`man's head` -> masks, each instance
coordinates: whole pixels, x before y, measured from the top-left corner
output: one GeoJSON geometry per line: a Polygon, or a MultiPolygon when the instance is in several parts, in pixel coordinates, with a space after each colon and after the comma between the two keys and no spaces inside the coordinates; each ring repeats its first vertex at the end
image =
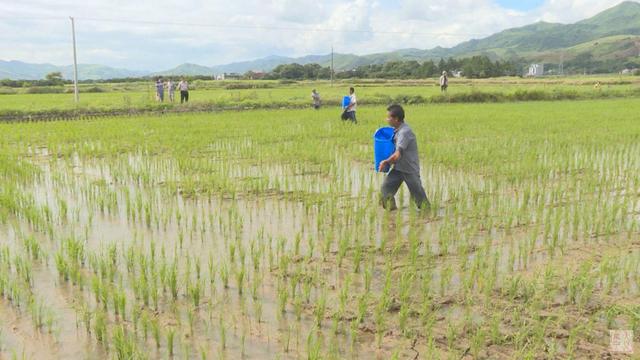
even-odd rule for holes
{"type": "Polygon", "coordinates": [[[350,94],[354,94],[355,92],[355,91],[354,87],[350,87],[349,92],[350,94]]]}
{"type": "Polygon", "coordinates": [[[399,127],[404,122],[405,114],[404,109],[399,105],[395,104],[387,107],[387,121],[389,125],[395,128],[399,127]]]}
{"type": "Polygon", "coordinates": [[[443,71],[442,74],[443,75],[447,76],[445,75],[447,75],[447,71],[443,71]]]}
{"type": "Polygon", "coordinates": [[[312,92],[315,93],[316,93],[316,89],[313,89],[312,92]]]}

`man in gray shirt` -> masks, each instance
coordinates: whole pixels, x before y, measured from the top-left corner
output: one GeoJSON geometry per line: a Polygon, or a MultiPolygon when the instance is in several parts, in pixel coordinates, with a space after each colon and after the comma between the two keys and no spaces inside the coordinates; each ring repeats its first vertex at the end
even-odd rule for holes
{"type": "Polygon", "coordinates": [[[410,192],[412,201],[420,208],[429,208],[430,204],[421,183],[420,175],[419,160],[416,137],[412,130],[404,121],[405,114],[403,108],[399,105],[392,105],[387,108],[387,121],[394,129],[394,141],[396,148],[395,152],[387,159],[380,162],[379,171],[383,172],[388,165],[393,164],[393,168],[386,176],[381,188],[381,200],[382,204],[385,209],[393,210],[397,209],[394,197],[399,188],[404,181],[407,185],[410,192]]]}

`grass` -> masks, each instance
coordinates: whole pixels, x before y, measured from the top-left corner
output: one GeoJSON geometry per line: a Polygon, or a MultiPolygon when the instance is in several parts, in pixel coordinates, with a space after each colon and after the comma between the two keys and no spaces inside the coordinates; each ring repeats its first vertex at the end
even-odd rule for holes
{"type": "Polygon", "coordinates": [[[281,84],[269,82],[266,88],[259,82],[242,81],[227,83],[211,81],[199,81],[191,92],[190,104],[168,103],[156,103],[153,83],[103,84],[104,92],[94,93],[82,93],[79,104],[73,103],[73,94],[40,94],[18,93],[0,96],[0,116],[6,118],[35,116],[39,118],[57,118],[80,114],[89,115],[99,113],[127,114],[134,112],[196,111],[231,108],[236,109],[268,108],[275,109],[286,107],[291,108],[310,107],[310,92],[314,87],[319,91],[326,106],[337,107],[350,86],[356,86],[360,104],[385,105],[393,102],[407,104],[464,102],[499,102],[630,97],[638,97],[639,78],[631,76],[581,77],[537,79],[508,78],[472,80],[466,79],[452,79],[449,90],[445,95],[441,95],[436,79],[398,81],[390,80],[345,80],[332,87],[327,81],[281,84]],[[599,91],[593,88],[596,81],[601,82],[602,87],[599,91]]]}
{"type": "MultiPolygon", "coordinates": [[[[341,123],[333,108],[316,111],[290,109],[107,118],[95,121],[0,124],[0,236],[7,240],[0,245],[0,310],[19,319],[15,325],[44,339],[27,349],[26,358],[80,354],[93,358],[239,357],[373,358],[414,357],[416,352],[446,358],[469,354],[475,358],[591,358],[608,352],[608,329],[640,329],[640,310],[636,301],[640,284],[639,217],[640,124],[636,120],[640,105],[634,98],[606,100],[407,106],[408,122],[418,136],[423,182],[434,208],[422,214],[409,207],[406,188],[399,194],[400,211],[390,213],[378,207],[378,189],[383,177],[371,170],[371,134],[384,123],[384,107],[361,106],[358,126],[341,123]],[[60,344],[50,350],[47,340],[60,344]]],[[[23,351],[7,323],[2,321],[0,357],[23,351]]]]}

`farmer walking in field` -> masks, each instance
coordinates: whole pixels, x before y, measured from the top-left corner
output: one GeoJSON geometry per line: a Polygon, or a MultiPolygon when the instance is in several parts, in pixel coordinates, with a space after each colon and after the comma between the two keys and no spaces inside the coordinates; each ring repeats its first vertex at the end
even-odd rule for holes
{"type": "Polygon", "coordinates": [[[314,109],[318,110],[320,107],[321,102],[320,95],[316,90],[317,89],[313,89],[312,91],[311,98],[312,96],[313,105],[314,109]]]}
{"type": "Polygon", "coordinates": [[[350,100],[349,104],[345,110],[345,115],[346,119],[350,120],[355,124],[357,124],[356,115],[357,105],[357,101],[355,93],[355,89],[352,87],[350,87],[349,92],[349,96],[350,100]]]}
{"type": "Polygon", "coordinates": [[[394,128],[394,132],[393,141],[395,145],[395,152],[387,159],[380,162],[378,171],[383,172],[387,166],[393,164],[393,167],[386,176],[381,188],[381,201],[383,208],[390,210],[398,209],[394,197],[402,183],[405,182],[410,192],[412,201],[421,209],[431,207],[423,187],[421,183],[418,150],[416,137],[413,131],[405,122],[405,113],[403,108],[399,105],[392,105],[387,108],[387,123],[394,128]]]}
{"type": "Polygon", "coordinates": [[[179,86],[181,99],[181,104],[185,102],[188,102],[189,98],[189,89],[187,81],[183,78],[182,78],[178,86],[179,86]]]}
{"type": "Polygon", "coordinates": [[[439,82],[441,88],[441,92],[446,92],[448,87],[448,76],[446,71],[443,71],[441,76],[439,82]]]}
{"type": "Polygon", "coordinates": [[[156,97],[157,101],[162,102],[163,102],[164,98],[164,85],[161,78],[158,78],[156,82],[156,97]]]}
{"type": "Polygon", "coordinates": [[[174,102],[175,98],[175,85],[174,83],[170,78],[167,83],[167,87],[169,96],[169,100],[170,102],[174,102]]]}

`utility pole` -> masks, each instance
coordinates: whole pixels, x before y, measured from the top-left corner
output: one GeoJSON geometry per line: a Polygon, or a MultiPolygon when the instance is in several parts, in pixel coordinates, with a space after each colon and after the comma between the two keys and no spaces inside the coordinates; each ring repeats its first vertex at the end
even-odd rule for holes
{"type": "Polygon", "coordinates": [[[562,77],[564,74],[563,61],[564,63],[564,52],[561,52],[560,59],[560,61],[559,72],[562,77]]]}
{"type": "Polygon", "coordinates": [[[72,31],[73,48],[74,70],[74,98],[76,103],[80,102],[79,101],[78,80],[77,60],[76,47],[75,29],[75,25],[74,18],[70,16],[72,31]]]}
{"type": "Polygon", "coordinates": [[[333,87],[334,73],[334,49],[332,44],[331,51],[331,87],[333,87]]]}

